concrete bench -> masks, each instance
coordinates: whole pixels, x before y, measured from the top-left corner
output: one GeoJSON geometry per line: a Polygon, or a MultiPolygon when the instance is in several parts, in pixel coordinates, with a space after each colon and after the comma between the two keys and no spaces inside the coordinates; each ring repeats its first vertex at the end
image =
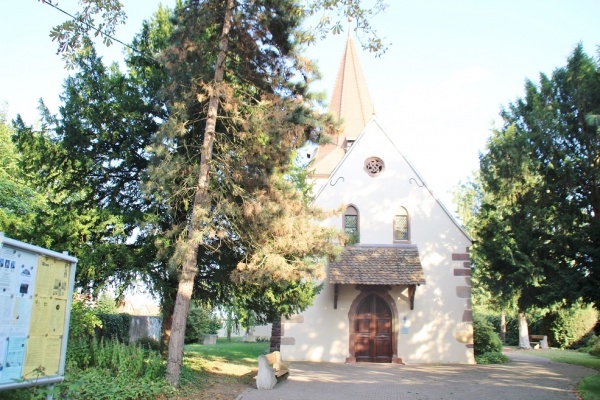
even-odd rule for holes
{"type": "Polygon", "coordinates": [[[529,341],[530,345],[533,349],[548,349],[547,335],[530,335],[529,337],[529,341]]]}
{"type": "Polygon", "coordinates": [[[268,390],[272,389],[279,380],[286,378],[289,373],[288,366],[281,359],[281,355],[279,351],[276,351],[265,355],[260,355],[258,358],[258,368],[259,366],[258,374],[256,378],[256,384],[258,389],[263,389],[268,390]]]}

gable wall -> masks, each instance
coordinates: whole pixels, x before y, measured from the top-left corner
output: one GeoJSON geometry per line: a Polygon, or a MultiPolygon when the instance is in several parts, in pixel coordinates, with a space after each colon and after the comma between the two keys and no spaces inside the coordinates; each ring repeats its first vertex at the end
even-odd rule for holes
{"type": "MultiPolygon", "coordinates": [[[[426,282],[417,288],[414,311],[409,309],[406,287],[394,287],[389,293],[397,300],[398,318],[398,355],[406,362],[450,362],[473,363],[473,348],[465,343],[471,340],[470,270],[464,259],[469,240],[446,213],[376,123],[372,121],[319,194],[314,205],[329,210],[338,208],[342,205],[352,204],[358,208],[360,219],[360,244],[393,245],[393,217],[401,205],[409,212],[411,243],[418,246],[426,282]],[[385,170],[376,178],[364,172],[364,160],[374,156],[381,158],[385,164],[385,170]]],[[[348,355],[348,311],[352,302],[359,292],[353,285],[340,285],[338,297],[338,309],[333,309],[333,286],[326,282],[323,291],[315,300],[315,305],[295,320],[285,322],[281,350],[284,359],[343,362],[348,355]]],[[[342,215],[329,218],[324,224],[342,229],[342,215]]]]}

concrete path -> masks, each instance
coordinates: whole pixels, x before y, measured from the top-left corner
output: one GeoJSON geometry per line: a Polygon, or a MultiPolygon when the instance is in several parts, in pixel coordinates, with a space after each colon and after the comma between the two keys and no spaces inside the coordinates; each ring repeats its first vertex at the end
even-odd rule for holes
{"type": "Polygon", "coordinates": [[[355,364],[347,364],[291,362],[289,378],[277,384],[273,390],[260,390],[250,388],[238,396],[236,400],[303,400],[350,399],[439,400],[444,399],[479,400],[483,399],[540,400],[576,399],[575,386],[582,377],[595,374],[594,370],[578,366],[558,363],[521,352],[515,351],[506,354],[511,358],[511,363],[494,365],[427,365],[355,364]]]}

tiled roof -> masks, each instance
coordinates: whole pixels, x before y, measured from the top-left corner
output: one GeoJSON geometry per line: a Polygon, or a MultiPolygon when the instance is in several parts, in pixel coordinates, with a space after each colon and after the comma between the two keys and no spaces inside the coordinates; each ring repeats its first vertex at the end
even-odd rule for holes
{"type": "Polygon", "coordinates": [[[330,274],[329,281],[333,284],[393,285],[425,284],[425,279],[418,251],[417,245],[399,245],[395,246],[346,246],[339,258],[335,261],[330,263],[330,274]]]}

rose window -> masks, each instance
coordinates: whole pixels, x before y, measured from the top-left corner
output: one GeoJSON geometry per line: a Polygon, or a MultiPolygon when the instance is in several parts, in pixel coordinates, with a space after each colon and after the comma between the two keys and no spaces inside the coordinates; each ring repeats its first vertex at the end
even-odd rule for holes
{"type": "Polygon", "coordinates": [[[384,164],[382,160],[378,158],[374,157],[370,158],[365,161],[365,169],[369,174],[373,176],[378,174],[382,172],[384,167],[384,164]]]}

